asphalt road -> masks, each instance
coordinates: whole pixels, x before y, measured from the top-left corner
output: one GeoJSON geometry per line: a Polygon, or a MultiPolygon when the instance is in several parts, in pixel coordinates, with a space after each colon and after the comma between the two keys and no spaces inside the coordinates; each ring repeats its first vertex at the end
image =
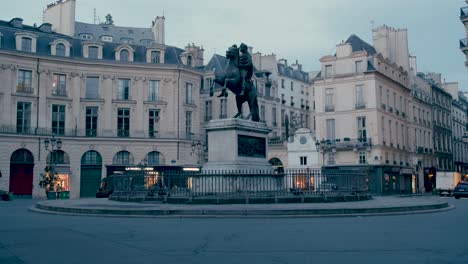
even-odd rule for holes
{"type": "Polygon", "coordinates": [[[468,263],[468,199],[447,198],[457,209],[440,213],[408,215],[337,218],[257,218],[250,219],[222,218],[207,219],[203,218],[164,219],[158,218],[115,218],[47,215],[30,212],[26,209],[34,204],[32,200],[16,200],[12,202],[0,202],[0,264],[36,263],[59,264],[108,263],[252,263],[438,263],[468,263]]]}

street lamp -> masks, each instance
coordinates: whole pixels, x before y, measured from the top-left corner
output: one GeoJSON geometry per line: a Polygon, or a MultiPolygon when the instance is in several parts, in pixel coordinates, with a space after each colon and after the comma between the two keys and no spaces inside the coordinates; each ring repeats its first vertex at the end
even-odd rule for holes
{"type": "Polygon", "coordinates": [[[44,139],[45,150],[49,152],[50,154],[50,160],[48,161],[50,168],[50,182],[49,191],[54,191],[55,165],[55,153],[56,151],[61,149],[62,147],[62,142],[60,138],[56,139],[54,134],[51,136],[53,137],[44,139]],[[49,150],[49,146],[50,144],[50,148],[49,150]]]}
{"type": "Polygon", "coordinates": [[[325,166],[325,148],[326,148],[325,144],[325,140],[322,140],[321,143],[318,139],[315,144],[316,146],[317,151],[319,151],[322,155],[322,167],[325,166]]]}

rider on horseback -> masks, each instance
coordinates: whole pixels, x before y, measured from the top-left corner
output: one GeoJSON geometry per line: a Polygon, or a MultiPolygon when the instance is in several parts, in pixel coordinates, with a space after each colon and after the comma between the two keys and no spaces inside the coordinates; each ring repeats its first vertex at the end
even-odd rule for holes
{"type": "Polygon", "coordinates": [[[248,48],[246,44],[242,43],[241,42],[239,49],[240,53],[239,62],[239,68],[242,81],[242,89],[239,95],[243,96],[244,95],[247,88],[253,75],[253,67],[252,58],[248,51],[248,48]]]}

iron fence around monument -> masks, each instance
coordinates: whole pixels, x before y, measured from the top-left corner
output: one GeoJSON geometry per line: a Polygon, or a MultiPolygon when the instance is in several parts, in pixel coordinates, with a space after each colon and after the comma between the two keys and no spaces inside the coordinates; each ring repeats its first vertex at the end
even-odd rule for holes
{"type": "Polygon", "coordinates": [[[205,197],[224,198],[284,197],[295,196],[334,196],[360,194],[368,194],[368,176],[366,172],[342,171],[338,173],[324,173],[320,170],[285,170],[284,172],[260,171],[220,171],[198,172],[168,171],[161,172],[153,171],[130,171],[124,174],[110,176],[113,187],[113,197],[130,197],[144,199],[148,197],[162,197],[201,198],[205,197]]]}

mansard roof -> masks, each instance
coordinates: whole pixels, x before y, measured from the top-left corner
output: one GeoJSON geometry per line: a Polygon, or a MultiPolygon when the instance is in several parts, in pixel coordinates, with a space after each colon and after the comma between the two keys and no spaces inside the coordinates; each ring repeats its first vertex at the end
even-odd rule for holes
{"type": "Polygon", "coordinates": [[[113,38],[112,42],[117,43],[128,43],[123,40],[126,39],[132,39],[134,43],[129,43],[131,44],[142,45],[140,44],[148,45],[153,43],[144,44],[143,41],[151,40],[154,44],[154,36],[151,28],[122,27],[117,26],[113,25],[103,24],[94,24],[78,22],[75,22],[75,37],[79,39],[81,34],[88,34],[93,36],[93,40],[99,40],[101,36],[112,36],[113,38]]]}
{"type": "MultiPolygon", "coordinates": [[[[14,27],[10,22],[0,20],[0,34],[2,34],[1,42],[1,50],[7,50],[16,51],[16,45],[15,34],[20,32],[31,33],[37,36],[37,43],[36,54],[40,55],[51,56],[50,45],[54,40],[61,39],[67,40],[70,44],[70,58],[83,58],[83,43],[87,41],[54,32],[44,32],[38,27],[23,25],[20,27],[14,27]]],[[[99,41],[99,38],[92,41],[98,42],[103,45],[103,61],[109,60],[118,63],[146,63],[146,46],[137,44],[127,44],[134,49],[134,62],[119,62],[115,61],[115,49],[122,44],[99,41]]],[[[165,45],[165,51],[164,64],[174,64],[183,65],[180,56],[185,50],[172,46],[165,45]]]]}
{"type": "Polygon", "coordinates": [[[281,63],[277,63],[278,71],[280,75],[294,79],[304,82],[309,82],[309,77],[308,73],[298,70],[291,68],[293,67],[287,66],[281,63]]]}
{"type": "Polygon", "coordinates": [[[374,47],[357,36],[358,35],[353,34],[344,42],[350,44],[352,48],[352,52],[363,51],[365,51],[371,56],[377,53],[374,47]]]}

